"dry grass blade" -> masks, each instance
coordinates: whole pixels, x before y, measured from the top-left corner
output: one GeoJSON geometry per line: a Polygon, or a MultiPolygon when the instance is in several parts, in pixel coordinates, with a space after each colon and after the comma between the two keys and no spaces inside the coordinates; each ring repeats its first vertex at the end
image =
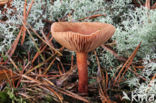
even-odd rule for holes
{"type": "Polygon", "coordinates": [[[27,11],[26,17],[27,16],[28,16],[30,11],[31,11],[32,6],[34,2],[34,0],[32,0],[30,5],[27,11]]]}
{"type": "Polygon", "coordinates": [[[133,70],[129,68],[130,71],[132,72],[138,77],[145,81],[147,80],[142,76],[138,74],[138,73],[133,70]]]}
{"type": "Polygon", "coordinates": [[[56,59],[56,56],[51,62],[47,68],[45,70],[43,74],[46,74],[50,68],[54,63],[56,59]]]}
{"type": "Polygon", "coordinates": [[[18,76],[11,70],[9,68],[9,71],[6,67],[0,66],[0,84],[4,82],[4,81],[8,82],[12,89],[14,87],[15,89],[15,86],[14,81],[18,79],[17,78],[18,76]],[[13,86],[13,87],[12,88],[12,86],[13,86]]]}
{"type": "Polygon", "coordinates": [[[6,54],[8,58],[17,71],[20,72],[19,68],[18,67],[12,59],[8,54],[6,54]]]}
{"type": "Polygon", "coordinates": [[[151,9],[156,9],[156,3],[152,5],[154,6],[151,7],[151,9]]]}
{"type": "Polygon", "coordinates": [[[46,82],[46,84],[48,84],[52,86],[55,86],[53,82],[52,82],[46,78],[43,78],[44,82],[46,82]]]}
{"type": "Polygon", "coordinates": [[[99,84],[101,80],[103,82],[103,86],[106,90],[108,86],[108,81],[109,77],[108,79],[108,74],[106,70],[104,68],[105,76],[104,75],[102,72],[99,59],[96,52],[95,50],[94,53],[96,55],[97,65],[98,63],[98,67],[97,80],[99,84]]]}
{"type": "Polygon", "coordinates": [[[11,47],[8,51],[7,54],[11,57],[14,53],[18,44],[19,40],[21,36],[22,30],[22,28],[21,28],[19,33],[15,40],[14,41],[11,47]]]}
{"type": "MultiPolygon", "coordinates": [[[[26,25],[26,17],[27,19],[26,15],[27,17],[26,13],[27,11],[26,10],[27,4],[27,0],[25,0],[24,7],[23,15],[24,19],[23,17],[23,21],[26,25]]],[[[26,33],[26,29],[27,28],[23,27],[23,32],[22,30],[23,34],[21,42],[21,44],[22,46],[25,39],[26,33]]]]}
{"type": "Polygon", "coordinates": [[[58,63],[59,61],[58,68],[61,74],[64,74],[65,73],[65,69],[63,65],[63,64],[59,58],[57,58],[58,63]],[[62,70],[60,69],[62,68],[62,70]],[[61,68],[60,67],[61,65],[61,68]]]}
{"type": "MultiPolygon", "coordinates": [[[[40,51],[42,52],[37,52],[33,58],[32,63],[34,63],[34,62],[38,57],[40,54],[41,53],[45,50],[48,45],[44,45],[43,43],[44,46],[40,48],[41,50],[40,51]]],[[[52,38],[49,40],[51,43],[52,38]]],[[[40,39],[42,39],[41,36],[40,39]]],[[[38,34],[37,33],[37,35],[38,35],[38,34]]],[[[53,54],[53,51],[52,52],[53,54]]]]}
{"type": "Polygon", "coordinates": [[[120,56],[113,50],[107,46],[103,44],[103,45],[100,46],[105,49],[115,56],[118,60],[122,61],[126,61],[126,58],[120,56]]]}
{"type": "Polygon", "coordinates": [[[139,69],[144,69],[146,67],[142,66],[134,66],[134,68],[139,69]]]}
{"type": "MultiPolygon", "coordinates": [[[[20,19],[23,25],[25,29],[26,27],[26,31],[27,30],[29,35],[33,42],[38,52],[40,52],[40,50],[36,42],[35,41],[35,40],[31,33],[24,23],[18,15],[19,21],[20,19]]],[[[40,54],[42,60],[44,61],[45,60],[42,54],[40,54]]],[[[26,22],[26,24],[27,24],[27,23],[26,22]]]]}
{"type": "Polygon", "coordinates": [[[64,83],[66,81],[72,77],[70,76],[76,72],[77,65],[74,65],[73,68],[72,68],[67,72],[60,77],[57,81],[56,83],[58,86],[62,86],[64,83]]]}
{"type": "Polygon", "coordinates": [[[108,80],[109,80],[107,71],[105,69],[106,78],[105,76],[106,80],[105,83],[105,87],[108,88],[108,80]]]}
{"type": "Polygon", "coordinates": [[[61,56],[63,55],[58,51],[58,50],[53,47],[52,48],[52,44],[51,46],[48,42],[45,42],[47,41],[43,39],[32,27],[28,24],[27,24],[29,27],[39,39],[40,39],[46,44],[51,48],[49,49],[52,49],[53,50],[61,56]]]}
{"type": "Polygon", "coordinates": [[[101,84],[99,84],[99,93],[101,100],[102,103],[116,103],[112,101],[109,97],[106,90],[103,90],[103,88],[101,84]]]}
{"type": "Polygon", "coordinates": [[[61,93],[71,97],[82,101],[86,103],[90,103],[88,100],[83,97],[76,94],[67,90],[65,90],[61,88],[56,87],[52,87],[52,88],[61,93]]]}
{"type": "Polygon", "coordinates": [[[124,74],[126,73],[127,70],[131,64],[141,44],[141,41],[137,47],[136,48],[128,59],[128,60],[127,60],[119,72],[117,76],[116,77],[113,84],[113,87],[119,79],[119,78],[122,75],[122,77],[120,79],[121,80],[124,74]],[[123,72],[123,73],[122,72],[123,72]],[[121,74],[122,73],[122,74],[121,74]]]}
{"type": "Polygon", "coordinates": [[[71,59],[71,65],[70,70],[74,69],[73,68],[73,64],[74,56],[72,54],[71,59]]]}
{"type": "Polygon", "coordinates": [[[61,103],[63,103],[63,97],[60,95],[53,89],[48,86],[46,88],[56,95],[59,99],[61,103]]]}
{"type": "Polygon", "coordinates": [[[0,84],[4,81],[8,79],[9,81],[12,73],[10,70],[4,69],[3,70],[0,66],[0,84]]]}
{"type": "Polygon", "coordinates": [[[128,69],[132,63],[133,60],[141,44],[141,42],[137,47],[132,54],[132,55],[131,59],[127,65],[126,69],[125,70],[122,74],[121,80],[122,79],[128,69]]]}
{"type": "MultiPolygon", "coordinates": [[[[25,0],[24,8],[23,15],[24,18],[23,21],[26,26],[26,21],[30,11],[34,2],[34,0],[32,0],[30,5],[27,12],[27,9],[26,11],[27,4],[27,0],[25,0]]],[[[23,34],[21,42],[21,45],[23,45],[25,39],[26,33],[26,29],[23,25],[23,34]]]]}
{"type": "Polygon", "coordinates": [[[102,16],[106,16],[106,14],[97,14],[87,17],[79,19],[77,20],[80,21],[87,19],[92,19],[102,16]]]}
{"type": "Polygon", "coordinates": [[[105,75],[106,75],[104,78],[104,74],[100,71],[102,71],[100,66],[100,62],[96,52],[95,50],[94,53],[95,54],[98,66],[97,80],[99,87],[99,93],[102,103],[113,103],[113,101],[111,101],[107,93],[108,83],[108,78],[109,80],[108,75],[108,74],[106,70],[105,71],[105,75]]]}
{"type": "Polygon", "coordinates": [[[94,51],[94,55],[95,54],[98,67],[97,76],[97,81],[99,84],[102,79],[102,76],[100,63],[98,58],[97,55],[96,51],[94,51]]]}
{"type": "Polygon", "coordinates": [[[120,64],[121,65],[117,66],[115,73],[114,73],[112,78],[111,79],[112,82],[118,73],[119,70],[120,72],[120,68],[124,65],[120,64]]]}
{"type": "Polygon", "coordinates": [[[156,77],[156,73],[152,78],[150,82],[151,83],[156,77]]]}
{"type": "Polygon", "coordinates": [[[102,102],[103,103],[104,103],[104,102],[106,98],[105,99],[105,94],[102,88],[101,82],[102,80],[102,78],[105,82],[105,78],[103,78],[102,77],[101,69],[98,58],[96,52],[93,53],[95,53],[98,66],[97,79],[97,80],[99,87],[99,92],[100,98],[102,102]]]}
{"type": "Polygon", "coordinates": [[[65,73],[65,69],[62,62],[60,61],[59,61],[62,68],[63,74],[65,73]]]}
{"type": "Polygon", "coordinates": [[[150,81],[148,85],[150,87],[152,86],[150,86],[154,80],[155,78],[156,80],[156,74],[155,74],[150,81]]]}
{"type": "Polygon", "coordinates": [[[60,68],[60,66],[61,65],[57,64],[57,67],[59,71],[60,75],[62,75],[63,74],[60,68]]]}
{"type": "MultiPolygon", "coordinates": [[[[39,53],[38,51],[33,58],[32,63],[34,63],[34,62],[38,57],[46,48],[48,45],[45,45],[43,42],[41,45],[43,44],[44,45],[39,48],[41,49],[39,53]]],[[[51,37],[50,42],[52,39],[51,37]]],[[[42,38],[41,37],[41,39],[42,39],[42,38]]]]}
{"type": "MultiPolygon", "coordinates": [[[[3,80],[7,80],[8,81],[10,86],[12,87],[12,84],[13,84],[15,84],[11,82],[12,72],[10,72],[6,70],[2,70],[1,77],[4,77],[3,78],[3,80]],[[4,76],[3,76],[4,73],[6,75],[4,76]],[[2,73],[3,73],[3,74],[2,74],[2,73]]],[[[1,80],[0,82],[2,82],[1,80]]],[[[16,87],[14,85],[13,86],[16,87]]],[[[1,79],[2,79],[2,78],[1,78],[1,79]]]]}
{"type": "MultiPolygon", "coordinates": [[[[36,42],[35,41],[34,37],[32,35],[27,28],[28,33],[30,36],[32,40],[33,41],[36,48],[38,52],[41,52],[36,42]]],[[[38,54],[40,55],[42,60],[44,61],[45,60],[43,55],[40,53],[38,54]]]]}
{"type": "Polygon", "coordinates": [[[22,77],[29,80],[34,82],[37,83],[38,86],[43,86],[41,87],[45,88],[49,90],[57,96],[61,103],[63,102],[62,99],[63,101],[63,97],[60,95],[53,89],[48,86],[46,85],[48,84],[44,84],[44,83],[39,81],[39,80],[34,79],[28,76],[23,74],[22,77]]]}
{"type": "Polygon", "coordinates": [[[152,78],[153,81],[156,77],[156,73],[152,78]]]}
{"type": "Polygon", "coordinates": [[[28,95],[25,93],[18,93],[18,95],[20,95],[24,97],[29,100],[30,100],[34,97],[28,95]]]}
{"type": "MultiPolygon", "coordinates": [[[[10,61],[15,68],[18,73],[20,73],[20,69],[18,67],[9,55],[7,53],[7,56],[10,61]]],[[[14,80],[13,79],[13,83],[12,83],[15,88],[14,80]]],[[[15,75],[14,73],[13,75],[15,75]]],[[[9,80],[9,79],[8,78],[8,80],[9,80]]],[[[10,85],[11,85],[11,84],[10,83],[10,85]]]]}
{"type": "Polygon", "coordinates": [[[27,74],[37,69],[42,66],[54,57],[52,56],[50,56],[50,57],[41,63],[40,63],[36,66],[27,71],[25,74],[27,74]]]}
{"type": "Polygon", "coordinates": [[[55,49],[53,46],[51,40],[52,42],[53,37],[52,36],[49,41],[48,39],[47,36],[48,37],[49,37],[50,32],[48,35],[49,36],[44,35],[46,34],[41,30],[41,33],[46,43],[50,48],[53,54],[53,50],[55,49]]]}
{"type": "Polygon", "coordinates": [[[140,5],[144,5],[143,4],[142,0],[132,0],[133,4],[134,3],[136,7],[140,7],[140,5]]]}
{"type": "Polygon", "coordinates": [[[41,49],[41,50],[37,52],[36,53],[34,57],[33,58],[32,63],[34,63],[34,62],[38,57],[46,48],[47,46],[46,45],[42,48],[41,49]]]}
{"type": "MultiPolygon", "coordinates": [[[[24,73],[25,69],[30,65],[30,62],[28,62],[23,68],[20,72],[20,75],[24,73]]],[[[21,83],[22,78],[19,78],[19,79],[16,85],[16,88],[18,88],[21,83]]]]}

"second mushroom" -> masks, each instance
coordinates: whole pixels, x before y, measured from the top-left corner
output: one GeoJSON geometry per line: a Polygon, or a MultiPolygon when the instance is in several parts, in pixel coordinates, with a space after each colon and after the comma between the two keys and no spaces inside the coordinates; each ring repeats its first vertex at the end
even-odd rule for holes
{"type": "Polygon", "coordinates": [[[71,50],[76,52],[77,63],[79,79],[78,85],[78,89],[79,93],[88,93],[88,74],[87,57],[88,53],[107,41],[110,37],[111,38],[115,31],[115,27],[113,25],[104,23],[94,22],[56,22],[57,23],[53,23],[51,27],[51,31],[52,35],[55,39],[58,42],[63,46],[71,50]]]}

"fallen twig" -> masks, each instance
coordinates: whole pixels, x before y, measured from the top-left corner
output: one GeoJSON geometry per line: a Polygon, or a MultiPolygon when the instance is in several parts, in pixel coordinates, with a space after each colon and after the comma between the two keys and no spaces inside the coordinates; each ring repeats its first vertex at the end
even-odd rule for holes
{"type": "Polygon", "coordinates": [[[126,60],[127,59],[123,57],[118,55],[114,50],[107,46],[103,44],[103,45],[100,46],[105,49],[115,56],[119,61],[124,61],[125,63],[126,60]]]}
{"type": "Polygon", "coordinates": [[[119,72],[114,81],[113,86],[116,84],[117,81],[119,82],[122,78],[126,72],[129,67],[131,65],[132,61],[134,58],[141,44],[141,42],[139,44],[133,52],[126,62],[123,66],[119,72]],[[118,80],[120,76],[120,80],[118,80]],[[121,76],[121,73],[122,73],[122,76],[121,76]],[[123,73],[122,72],[123,72],[123,73]]]}
{"type": "Polygon", "coordinates": [[[92,19],[102,16],[106,16],[106,14],[97,14],[87,17],[79,19],[77,20],[80,21],[87,19],[92,19]]]}

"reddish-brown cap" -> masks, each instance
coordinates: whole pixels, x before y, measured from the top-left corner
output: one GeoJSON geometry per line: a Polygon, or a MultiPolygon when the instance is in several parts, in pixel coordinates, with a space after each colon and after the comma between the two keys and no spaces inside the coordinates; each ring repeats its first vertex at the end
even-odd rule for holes
{"type": "Polygon", "coordinates": [[[115,27],[113,25],[104,23],[94,22],[60,22],[55,22],[57,23],[53,23],[51,27],[52,36],[56,39],[55,40],[65,47],[71,50],[78,52],[91,52],[89,51],[93,50],[99,46],[103,43],[107,41],[114,33],[115,31],[115,27]]]}

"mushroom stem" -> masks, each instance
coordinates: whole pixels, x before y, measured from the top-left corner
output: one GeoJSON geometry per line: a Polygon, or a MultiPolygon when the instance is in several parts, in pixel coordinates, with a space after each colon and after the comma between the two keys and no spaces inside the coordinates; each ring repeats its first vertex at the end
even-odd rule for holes
{"type": "Polygon", "coordinates": [[[78,92],[81,93],[86,93],[87,95],[88,91],[88,74],[87,59],[87,53],[79,52],[76,53],[77,57],[77,64],[79,76],[78,88],[78,92]]]}

